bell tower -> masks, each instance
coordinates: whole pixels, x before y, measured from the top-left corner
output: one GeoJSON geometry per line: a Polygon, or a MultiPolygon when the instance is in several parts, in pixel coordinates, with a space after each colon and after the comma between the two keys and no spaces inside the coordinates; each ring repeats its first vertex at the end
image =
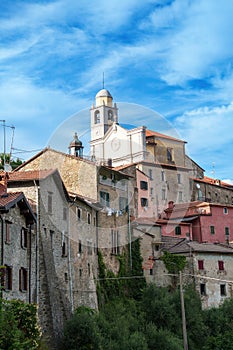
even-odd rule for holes
{"type": "Polygon", "coordinates": [[[114,123],[118,123],[118,108],[115,102],[113,106],[113,99],[109,91],[105,89],[101,89],[95,96],[95,105],[93,104],[90,110],[91,122],[91,141],[99,140],[104,137],[105,134],[112,125],[114,123]]]}

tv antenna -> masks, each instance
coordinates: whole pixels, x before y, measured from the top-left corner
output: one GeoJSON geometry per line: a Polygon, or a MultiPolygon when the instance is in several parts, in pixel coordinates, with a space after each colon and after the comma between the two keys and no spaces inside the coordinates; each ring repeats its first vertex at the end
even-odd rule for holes
{"type": "Polygon", "coordinates": [[[213,161],[212,165],[212,169],[211,173],[214,179],[215,177],[215,164],[213,161]]]}

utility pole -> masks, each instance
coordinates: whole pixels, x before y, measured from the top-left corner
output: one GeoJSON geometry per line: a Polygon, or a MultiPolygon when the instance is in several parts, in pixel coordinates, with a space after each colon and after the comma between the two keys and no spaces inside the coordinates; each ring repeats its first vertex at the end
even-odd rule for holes
{"type": "Polygon", "coordinates": [[[183,285],[182,275],[181,271],[179,272],[180,282],[180,295],[181,303],[182,321],[183,339],[183,344],[184,350],[188,350],[187,332],[186,327],[185,307],[184,302],[183,285]]]}
{"type": "Polygon", "coordinates": [[[3,139],[3,155],[4,167],[5,167],[6,151],[6,135],[5,130],[6,126],[5,122],[7,121],[4,120],[0,120],[0,122],[4,123],[2,124],[3,126],[3,136],[4,134],[3,139]]]}

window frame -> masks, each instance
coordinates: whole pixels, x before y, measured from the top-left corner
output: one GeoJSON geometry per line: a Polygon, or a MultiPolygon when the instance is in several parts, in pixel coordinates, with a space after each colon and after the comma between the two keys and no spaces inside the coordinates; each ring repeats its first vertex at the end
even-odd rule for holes
{"type": "Polygon", "coordinates": [[[28,229],[24,227],[22,227],[21,230],[21,248],[26,249],[28,248],[28,229]]]}
{"type": "Polygon", "coordinates": [[[225,271],[224,262],[223,260],[218,260],[218,270],[221,271],[225,271]]]}
{"type": "Polygon", "coordinates": [[[28,289],[28,270],[26,268],[22,267],[19,270],[19,290],[22,292],[26,292],[28,289]]]}
{"type": "Polygon", "coordinates": [[[199,270],[203,271],[204,269],[204,261],[205,260],[202,259],[198,260],[198,270],[199,270]]]}
{"type": "Polygon", "coordinates": [[[140,189],[146,191],[148,190],[148,182],[143,180],[141,180],[140,183],[140,189]]]}
{"type": "Polygon", "coordinates": [[[105,191],[101,191],[99,192],[100,196],[100,204],[101,204],[106,207],[110,207],[110,196],[109,192],[105,191]]]}

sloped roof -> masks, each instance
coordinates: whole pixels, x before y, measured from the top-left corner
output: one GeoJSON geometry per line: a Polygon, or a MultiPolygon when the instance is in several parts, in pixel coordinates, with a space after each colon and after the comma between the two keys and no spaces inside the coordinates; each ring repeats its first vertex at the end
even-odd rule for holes
{"type": "Polygon", "coordinates": [[[38,180],[47,178],[49,176],[57,171],[58,170],[52,169],[50,170],[32,170],[28,171],[12,172],[8,173],[9,175],[9,182],[16,181],[23,181],[38,180]]]}
{"type": "Polygon", "coordinates": [[[164,243],[163,247],[162,245],[163,250],[167,250],[171,253],[178,254],[194,252],[209,253],[233,254],[233,248],[230,247],[222,244],[206,243],[201,243],[194,241],[189,241],[185,238],[181,239],[173,237],[164,237],[163,235],[162,240],[164,243]]]}
{"type": "Polygon", "coordinates": [[[180,139],[167,135],[157,132],[147,129],[146,132],[146,137],[155,136],[159,138],[162,138],[175,141],[182,142],[182,143],[185,142],[185,143],[187,142],[180,139]]]}
{"type": "Polygon", "coordinates": [[[5,212],[9,210],[16,204],[18,204],[21,209],[24,210],[24,215],[28,223],[36,222],[36,218],[29,203],[23,193],[24,192],[15,192],[11,193],[8,193],[4,195],[0,196],[0,212],[5,212]]]}

